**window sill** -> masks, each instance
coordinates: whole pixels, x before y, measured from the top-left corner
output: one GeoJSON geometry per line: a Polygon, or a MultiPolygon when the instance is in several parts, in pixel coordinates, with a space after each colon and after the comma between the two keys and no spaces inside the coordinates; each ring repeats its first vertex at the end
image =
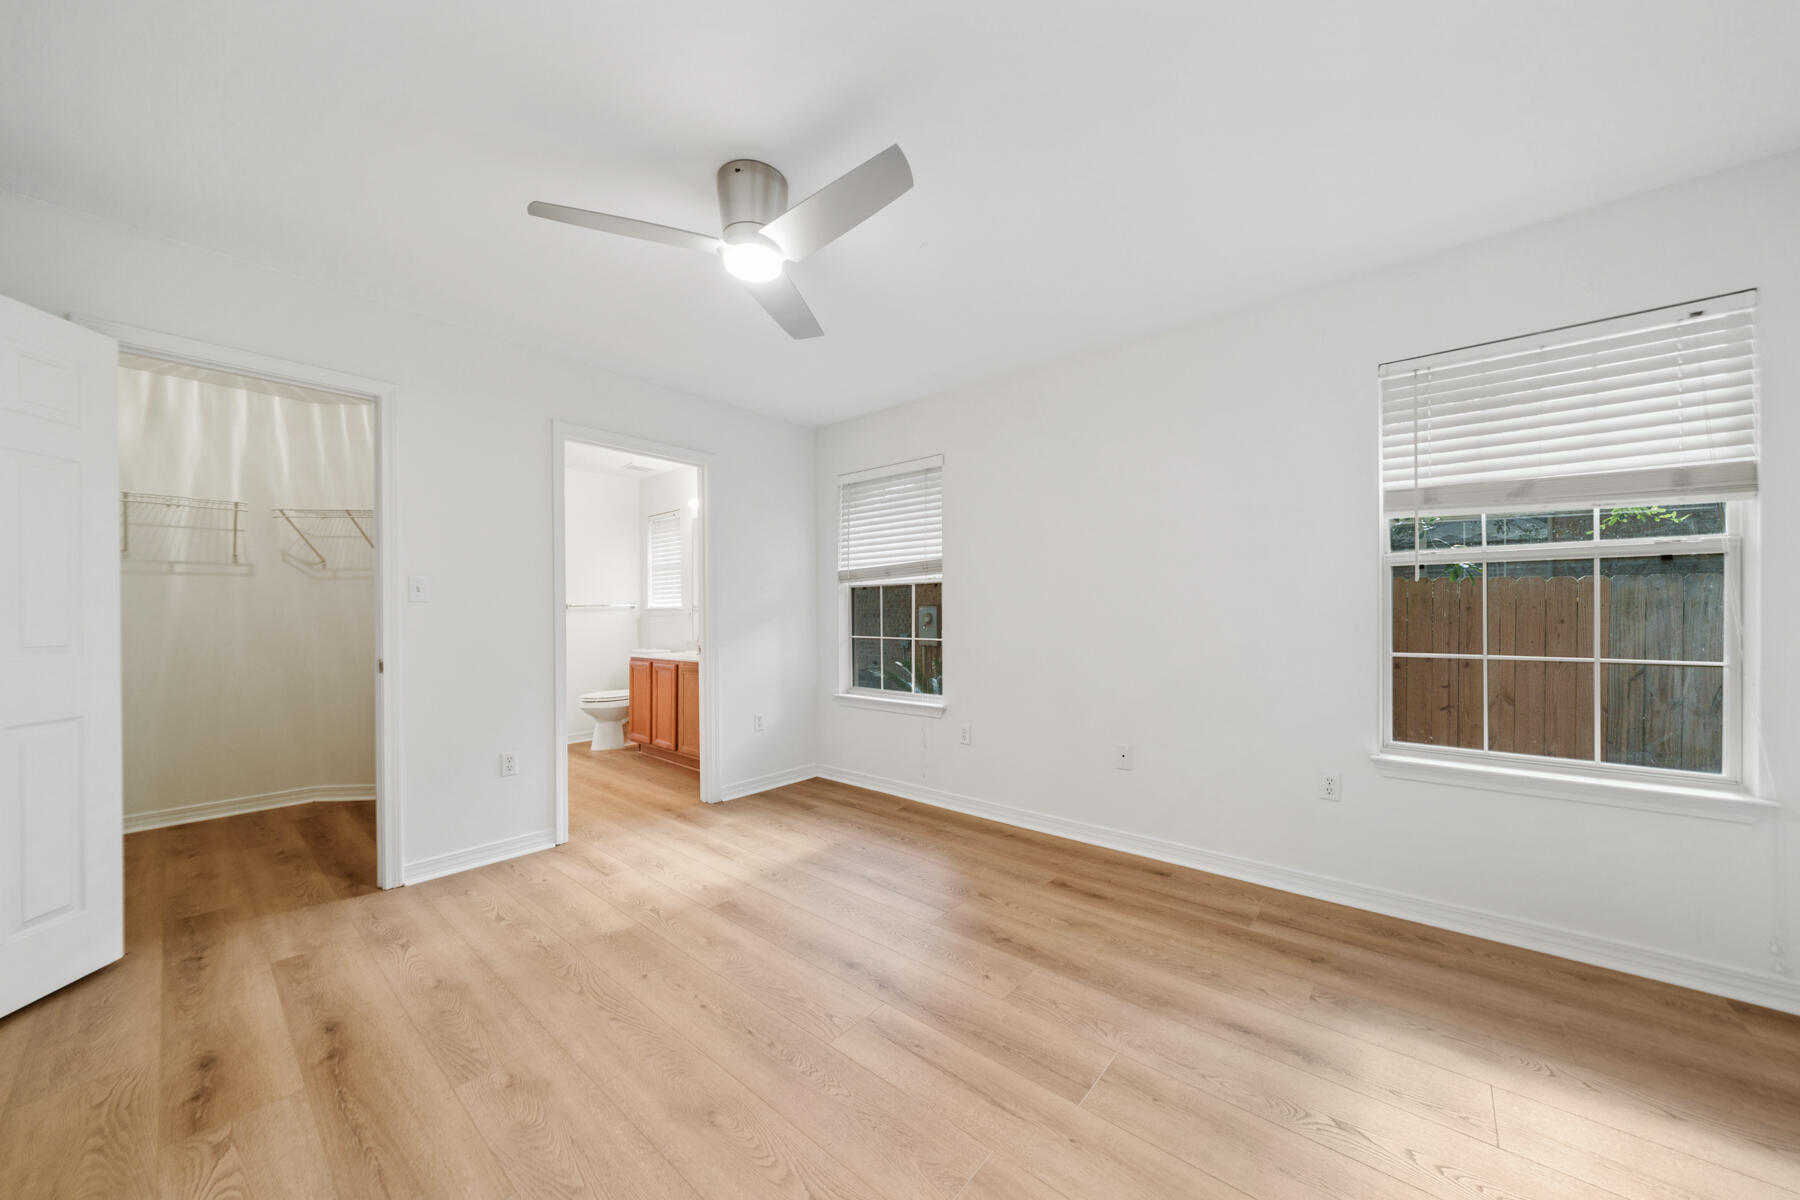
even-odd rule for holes
{"type": "Polygon", "coordinates": [[[1383,777],[1449,784],[1459,786],[1746,823],[1753,822],[1778,811],[1780,806],[1773,800],[1757,796],[1739,785],[1724,783],[1712,786],[1665,783],[1494,763],[1464,761],[1389,748],[1370,756],[1383,777]]]}
{"type": "Polygon", "coordinates": [[[833,697],[840,706],[897,712],[923,717],[942,718],[946,706],[942,700],[906,699],[864,693],[840,692],[833,697]]]}

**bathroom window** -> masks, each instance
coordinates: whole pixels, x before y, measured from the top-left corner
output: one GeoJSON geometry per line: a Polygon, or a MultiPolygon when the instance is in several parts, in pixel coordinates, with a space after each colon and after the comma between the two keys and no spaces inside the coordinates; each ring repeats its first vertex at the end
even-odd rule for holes
{"type": "Polygon", "coordinates": [[[1737,781],[1744,758],[1743,669],[1750,656],[1740,585],[1757,480],[1755,293],[1745,293],[1386,366],[1381,373],[1383,497],[1383,739],[1388,751],[1497,765],[1532,761],[1592,774],[1666,780],[1737,781]]]}
{"type": "Polygon", "coordinates": [[[681,518],[678,510],[652,515],[647,522],[646,607],[650,609],[680,609],[683,605],[681,518]]]}
{"type": "Polygon", "coordinates": [[[944,693],[942,534],[942,459],[934,456],[839,477],[839,581],[842,589],[844,666],[839,694],[844,698],[931,706],[939,704],[944,693]]]}

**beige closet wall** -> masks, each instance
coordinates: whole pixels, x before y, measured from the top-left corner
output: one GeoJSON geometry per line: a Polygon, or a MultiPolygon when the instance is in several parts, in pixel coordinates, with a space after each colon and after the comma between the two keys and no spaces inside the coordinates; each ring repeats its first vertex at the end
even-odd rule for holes
{"type": "Polygon", "coordinates": [[[273,507],[374,507],[373,406],[269,395],[238,387],[125,368],[120,371],[121,487],[126,491],[243,500],[237,565],[229,562],[229,518],[133,504],[122,574],[125,806],[128,828],[211,814],[215,805],[254,807],[287,799],[374,794],[375,642],[373,560],[367,550],[333,537],[325,551],[345,566],[313,570],[282,556],[293,535],[270,514],[273,507]]]}

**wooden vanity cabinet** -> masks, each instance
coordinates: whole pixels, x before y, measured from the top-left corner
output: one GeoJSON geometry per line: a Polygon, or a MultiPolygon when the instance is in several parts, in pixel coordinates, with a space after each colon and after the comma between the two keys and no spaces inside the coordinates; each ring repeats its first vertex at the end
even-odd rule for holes
{"type": "Polygon", "coordinates": [[[675,753],[693,758],[697,767],[700,745],[699,666],[698,662],[682,662],[677,664],[676,693],[677,697],[676,734],[675,753]]]}
{"type": "Polygon", "coordinates": [[[630,701],[626,726],[626,739],[632,742],[641,744],[649,741],[651,734],[651,664],[649,660],[634,658],[630,660],[628,681],[630,701]]]}
{"type": "Polygon", "coordinates": [[[630,697],[626,735],[644,754],[697,770],[700,750],[699,713],[699,663],[685,661],[634,657],[630,660],[629,681],[630,697]]]}

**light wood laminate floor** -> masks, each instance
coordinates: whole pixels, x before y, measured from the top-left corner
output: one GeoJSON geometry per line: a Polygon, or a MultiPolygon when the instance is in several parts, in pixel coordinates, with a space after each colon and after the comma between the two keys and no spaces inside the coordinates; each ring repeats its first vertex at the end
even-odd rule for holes
{"type": "Polygon", "coordinates": [[[710,807],[697,805],[692,775],[622,752],[570,751],[573,841],[557,850],[390,892],[374,891],[371,808],[318,804],[133,835],[127,839],[128,953],[121,962],[0,1022],[0,1196],[417,1197],[915,1197],[939,1200],[1194,1198],[1750,1198],[1800,1195],[1800,1019],[818,781],[710,807]]]}

